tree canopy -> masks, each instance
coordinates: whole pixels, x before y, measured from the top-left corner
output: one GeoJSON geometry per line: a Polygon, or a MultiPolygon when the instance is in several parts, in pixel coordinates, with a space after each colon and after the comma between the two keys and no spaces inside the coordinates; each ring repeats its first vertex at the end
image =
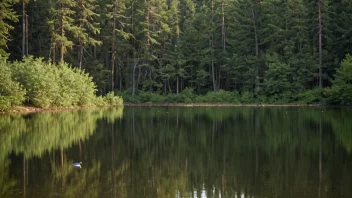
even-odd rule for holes
{"type": "MultiPolygon", "coordinates": [[[[351,53],[351,28],[348,22],[351,18],[351,2],[342,0],[208,0],[204,1],[190,0],[126,0],[122,1],[108,0],[99,1],[95,0],[56,1],[38,0],[25,2],[19,1],[1,0],[0,5],[0,55],[8,55],[10,61],[22,60],[21,42],[29,54],[56,63],[65,62],[84,70],[92,77],[97,86],[97,94],[104,94],[110,91],[119,91],[125,96],[139,95],[146,91],[164,95],[169,94],[178,94],[186,88],[193,89],[196,94],[204,94],[223,90],[245,96],[251,95],[252,101],[259,102],[311,103],[322,102],[329,93],[322,94],[323,88],[329,87],[338,82],[337,78],[343,70],[336,70],[347,53],[351,53]],[[24,23],[17,22],[21,15],[26,15],[24,23]]],[[[351,104],[350,98],[343,98],[349,101],[335,101],[334,104],[351,104]]]]}

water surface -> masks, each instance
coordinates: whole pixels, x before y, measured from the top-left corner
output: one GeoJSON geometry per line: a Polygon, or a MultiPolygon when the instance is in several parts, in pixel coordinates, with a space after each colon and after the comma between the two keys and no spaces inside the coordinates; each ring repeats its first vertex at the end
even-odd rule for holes
{"type": "Polygon", "coordinates": [[[335,198],[352,197],[352,110],[348,108],[283,107],[126,107],[117,109],[85,110],[56,113],[42,113],[23,115],[0,115],[0,197],[26,197],[30,198],[45,197],[129,197],[133,198],[146,197],[259,197],[311,198],[318,197],[335,198]],[[72,163],[82,161],[82,168],[73,168],[72,163]]]}

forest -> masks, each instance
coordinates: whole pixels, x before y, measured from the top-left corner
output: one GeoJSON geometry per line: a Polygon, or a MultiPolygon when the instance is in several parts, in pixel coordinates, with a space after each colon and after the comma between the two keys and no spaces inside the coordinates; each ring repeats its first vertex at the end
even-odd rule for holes
{"type": "MultiPolygon", "coordinates": [[[[28,61],[41,61],[41,64],[61,65],[66,64],[68,68],[78,70],[91,78],[96,95],[104,95],[110,92],[123,97],[125,102],[157,102],[260,103],[292,103],[315,104],[352,105],[352,58],[349,54],[352,48],[352,27],[349,23],[352,19],[352,1],[348,0],[34,0],[0,0],[0,54],[5,65],[18,64],[28,61]]],[[[23,86],[10,65],[6,67],[6,76],[18,86],[23,86]]],[[[0,97],[7,96],[1,87],[7,85],[0,82],[0,97]]],[[[26,99],[27,103],[34,104],[33,100],[26,99]]]]}

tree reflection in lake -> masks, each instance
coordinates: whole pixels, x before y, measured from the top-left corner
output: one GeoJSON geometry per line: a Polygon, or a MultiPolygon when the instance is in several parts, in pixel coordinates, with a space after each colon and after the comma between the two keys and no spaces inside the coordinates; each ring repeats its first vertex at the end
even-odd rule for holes
{"type": "Polygon", "coordinates": [[[125,107],[122,114],[122,109],[96,110],[60,113],[34,114],[23,116],[0,116],[1,130],[1,149],[0,154],[2,162],[12,161],[0,169],[0,182],[10,184],[5,188],[1,188],[1,195],[22,196],[25,188],[27,197],[49,196],[70,197],[218,197],[296,197],[352,197],[352,165],[351,148],[352,111],[348,109],[327,109],[300,107],[186,107],[155,107],[151,108],[125,107]],[[28,161],[28,185],[24,182],[22,156],[28,161]],[[74,169],[71,164],[75,161],[83,161],[82,169],[74,169]]]}

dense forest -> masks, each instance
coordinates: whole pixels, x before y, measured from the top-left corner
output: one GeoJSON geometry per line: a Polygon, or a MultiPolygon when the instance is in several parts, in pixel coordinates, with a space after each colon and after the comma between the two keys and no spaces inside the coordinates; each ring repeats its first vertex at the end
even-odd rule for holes
{"type": "Polygon", "coordinates": [[[349,24],[352,18],[352,2],[347,0],[182,0],[12,0],[0,0],[0,55],[7,57],[8,61],[21,61],[24,56],[42,57],[45,61],[56,64],[67,63],[73,67],[83,70],[91,76],[97,87],[97,95],[103,95],[111,91],[124,97],[126,102],[213,102],[214,94],[232,100],[228,102],[255,103],[322,103],[350,105],[352,101],[352,59],[348,54],[352,48],[352,28],[349,24]],[[194,95],[193,100],[185,101],[183,95],[194,95]]]}

